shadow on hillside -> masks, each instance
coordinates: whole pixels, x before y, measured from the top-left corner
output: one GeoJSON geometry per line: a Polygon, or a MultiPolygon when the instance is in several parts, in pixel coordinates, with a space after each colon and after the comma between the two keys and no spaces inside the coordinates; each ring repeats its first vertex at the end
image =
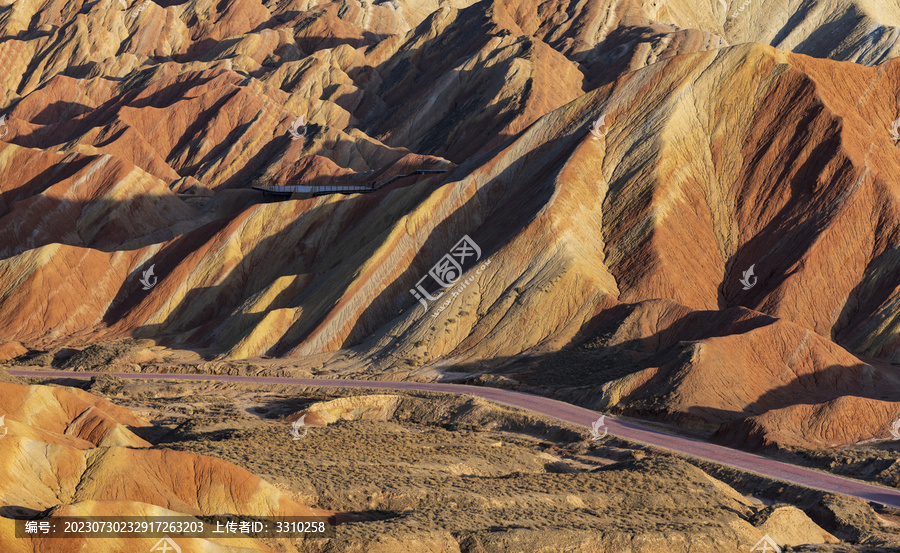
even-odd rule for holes
{"type": "MultiPolygon", "coordinates": [[[[134,333],[139,336],[177,336],[177,345],[185,347],[194,344],[204,347],[218,343],[225,349],[240,341],[274,309],[297,309],[305,315],[290,326],[282,338],[267,351],[267,355],[281,355],[300,344],[333,313],[334,307],[356,278],[358,271],[381,247],[392,229],[391,223],[378,216],[379,206],[391,191],[381,190],[370,194],[347,196],[340,201],[343,220],[358,223],[339,236],[322,234],[335,204],[316,205],[317,200],[306,200],[312,208],[301,213],[295,223],[259,241],[216,286],[190,288],[163,323],[143,326],[134,333]],[[311,275],[311,280],[296,279],[272,299],[263,311],[238,313],[248,299],[263,293],[277,278],[294,275],[311,275]],[[295,230],[298,226],[305,228],[299,236],[295,230]],[[273,263],[279,266],[271,271],[273,263]]],[[[345,347],[361,341],[372,331],[395,317],[396,310],[414,308],[419,303],[407,292],[421,271],[412,265],[370,304],[344,342],[345,347]],[[372,329],[363,328],[363,320],[373,325],[372,329]]],[[[507,201],[509,209],[491,219],[491,211],[483,215],[487,221],[482,227],[487,235],[513,234],[526,225],[553,193],[549,185],[542,194],[507,201]]],[[[155,264],[161,283],[183,259],[202,245],[212,241],[223,226],[210,224],[177,238],[144,264],[155,264]]],[[[447,248],[463,236],[447,238],[445,228],[466,225],[457,218],[469,219],[490,197],[498,201],[512,177],[504,173],[495,180],[497,190],[472,198],[444,221],[426,241],[423,251],[447,248]]],[[[103,323],[113,326],[144,302],[142,296],[122,291],[113,301],[103,323]]],[[[392,206],[403,205],[395,216],[400,219],[415,209],[430,193],[430,188],[420,188],[410,195],[393,199],[392,206]]],[[[483,257],[490,255],[496,243],[482,238],[483,257]]],[[[540,157],[545,153],[540,149],[527,155],[540,157]]]]}
{"type": "Polygon", "coordinates": [[[184,202],[191,195],[134,195],[123,201],[106,199],[87,201],[53,197],[48,191],[61,181],[70,178],[96,160],[87,158],[52,167],[18,188],[0,193],[0,232],[5,233],[7,246],[0,250],[0,260],[8,259],[30,250],[54,244],[61,244],[107,252],[128,251],[175,240],[193,232],[218,231],[226,227],[237,213],[261,203],[267,200],[253,190],[235,194],[230,192],[210,199],[199,196],[208,204],[202,211],[213,213],[211,222],[201,225],[198,209],[184,202]],[[240,195],[243,205],[236,204],[234,200],[240,195]],[[141,224],[134,224],[135,217],[140,218],[141,224]]]}
{"type": "MultiPolygon", "coordinates": [[[[290,227],[263,240],[216,286],[191,289],[163,323],[138,329],[137,336],[157,336],[162,332],[169,335],[178,334],[178,345],[201,342],[208,345],[223,332],[229,335],[219,343],[234,343],[255,326],[273,309],[284,308],[301,309],[304,316],[293,324],[282,339],[268,350],[267,355],[283,354],[305,340],[331,313],[342,292],[350,286],[355,274],[353,269],[338,270],[339,266],[361,266],[378,250],[390,229],[379,220],[380,232],[373,233],[373,228],[357,228],[350,239],[324,241],[331,248],[340,247],[354,260],[332,258],[326,261],[303,258],[305,252],[316,252],[324,240],[306,239],[326,219],[314,209],[302,217],[312,225],[298,246],[285,236],[292,233],[290,227]],[[313,281],[285,289],[270,303],[265,311],[237,314],[242,301],[261,293],[274,279],[289,275],[313,275],[313,281]],[[253,277],[257,265],[271,266],[272,260],[283,260],[281,266],[267,282],[253,277]],[[244,330],[230,331],[219,326],[227,321],[229,328],[244,330]],[[296,248],[300,250],[300,256],[289,254],[296,248]]],[[[418,304],[408,292],[420,271],[411,267],[369,306],[361,319],[377,327],[394,317],[390,314],[418,304]]],[[[510,208],[500,216],[486,217],[485,234],[498,235],[516,232],[528,222],[552,194],[552,187],[547,186],[542,195],[531,195],[506,201],[510,208]]],[[[474,198],[440,225],[422,250],[428,251],[432,242],[450,246],[463,235],[449,240],[440,230],[452,225],[456,217],[468,218],[470,210],[477,209],[489,196],[498,201],[514,177],[509,170],[495,180],[499,191],[474,198]]],[[[359,211],[361,217],[368,217],[385,196],[383,191],[342,200],[342,209],[359,211]]],[[[112,325],[136,306],[134,302],[117,297],[103,322],[112,325]]],[[[181,256],[163,251],[147,263],[157,263],[157,273],[168,271],[181,256]]],[[[374,329],[363,328],[360,321],[344,341],[345,346],[358,343],[374,329]]],[[[428,193],[422,189],[398,216],[409,214],[428,193]]],[[[530,158],[539,158],[552,148],[552,144],[545,144],[539,149],[526,155],[530,158]]],[[[329,183],[328,176],[308,179],[308,184],[329,183]]],[[[275,141],[289,143],[289,136],[275,137],[270,146],[276,149],[275,141]]],[[[486,241],[485,252],[489,256],[496,241],[486,241]]],[[[191,251],[177,243],[167,251],[191,251]]],[[[188,144],[182,140],[173,150],[183,149],[188,144]]],[[[212,239],[212,228],[203,241],[212,239]]],[[[184,137],[196,135],[188,129],[184,137]]],[[[194,234],[203,234],[199,228],[194,234]]],[[[213,150],[208,157],[217,155],[213,150]]]]}
{"type": "MultiPolygon", "coordinates": [[[[771,144],[768,144],[746,163],[738,182],[757,182],[760,172],[768,175],[764,180],[776,180],[790,186],[790,201],[782,201],[780,207],[767,217],[768,222],[725,261],[726,277],[719,288],[719,307],[724,308],[736,305],[758,308],[774,289],[783,285],[801,266],[815,243],[820,240],[826,227],[841,213],[834,197],[824,195],[817,189],[820,176],[828,174],[825,169],[840,154],[841,142],[840,133],[829,131],[824,139],[817,143],[800,166],[796,167],[796,160],[802,159],[809,146],[804,140],[791,140],[779,150],[779,155],[787,161],[780,165],[782,174],[769,175],[772,170],[769,160],[771,144]],[[753,265],[759,282],[749,291],[744,290],[739,276],[753,265]],[[791,240],[784,240],[785,229],[791,229],[791,240]],[[772,265],[772,260],[777,260],[777,265],[772,265]]],[[[820,106],[814,102],[793,107],[798,129],[812,127],[815,119],[822,117],[820,106]]],[[[848,179],[844,183],[842,192],[849,193],[858,183],[848,179]]],[[[750,203],[758,198],[737,198],[740,203],[750,203]]],[[[754,125],[765,126],[763,121],[754,121],[754,125]]],[[[751,135],[764,132],[751,129],[751,135]]]]}
{"type": "MultiPolygon", "coordinates": [[[[569,346],[556,352],[501,358],[442,367],[448,381],[512,389],[550,397],[593,409],[597,408],[606,383],[649,368],[660,368],[659,373],[618,402],[617,412],[640,418],[690,426],[717,425],[800,403],[811,404],[822,403],[848,395],[886,401],[900,401],[900,390],[889,381],[873,379],[870,375],[878,375],[882,369],[861,362],[852,366],[831,365],[812,374],[796,377],[786,384],[773,387],[741,409],[730,410],[701,405],[691,406],[684,412],[672,412],[666,402],[684,377],[684,373],[693,361],[695,344],[704,339],[741,334],[772,324],[777,319],[759,313],[736,321],[736,317],[747,312],[736,308],[723,311],[692,312],[669,326],[644,338],[619,342],[612,341],[618,328],[629,324],[629,317],[637,306],[623,304],[599,313],[569,346]]],[[[729,391],[710,389],[711,399],[729,391]]]]}
{"type": "MultiPolygon", "coordinates": [[[[843,305],[836,322],[832,329],[832,340],[858,351],[863,351],[870,355],[878,355],[882,353],[874,350],[870,337],[866,335],[866,331],[876,324],[880,317],[872,316],[867,320],[871,323],[860,328],[850,323],[862,313],[879,314],[883,317],[885,312],[881,307],[890,305],[889,301],[896,289],[893,283],[885,279],[879,279],[887,267],[897,267],[900,252],[895,248],[888,248],[881,254],[870,261],[862,272],[862,277],[857,285],[849,292],[847,301],[843,305]]],[[[882,346],[888,350],[883,354],[890,355],[890,340],[882,346]]]]}
{"type": "MultiPolygon", "coordinates": [[[[141,336],[167,336],[183,347],[220,345],[224,351],[241,340],[270,312],[277,309],[298,309],[304,314],[285,334],[291,337],[272,345],[268,353],[273,355],[297,345],[327,316],[355,279],[357,271],[382,245],[391,229],[389,222],[380,220],[378,207],[390,192],[385,190],[367,194],[343,196],[336,202],[316,198],[294,201],[297,218],[283,229],[260,240],[213,286],[190,287],[163,323],[141,326],[134,334],[141,336]],[[239,312],[246,301],[261,294],[282,277],[296,277],[267,303],[265,309],[257,312],[239,312]],[[338,230],[337,235],[330,230],[334,209],[340,209],[347,223],[357,223],[351,228],[338,230]]],[[[177,239],[144,264],[155,263],[161,284],[184,258],[207,244],[214,244],[221,226],[208,225],[177,239]]],[[[124,291],[113,303],[103,321],[112,326],[129,315],[144,299],[124,291]]],[[[431,191],[424,188],[404,199],[406,206],[399,217],[414,209],[431,191]]],[[[411,296],[406,303],[413,304],[411,296]]]]}
{"type": "MultiPolygon", "coordinates": [[[[639,52],[640,44],[658,42],[661,33],[654,31],[651,27],[639,26],[619,26],[607,35],[606,39],[590,48],[571,57],[585,76],[584,90],[593,90],[610,84],[628,72],[632,56],[639,52]]],[[[565,49],[566,39],[562,38],[556,41],[551,41],[548,43],[558,51],[565,49]]]]}
{"type": "Polygon", "coordinates": [[[31,117],[29,122],[33,124],[44,125],[53,125],[63,120],[68,120],[89,112],[95,108],[75,102],[64,102],[59,101],[47,104],[37,113],[31,117]]]}
{"type": "MultiPolygon", "coordinates": [[[[878,369],[861,362],[850,366],[832,365],[813,373],[796,377],[788,383],[770,388],[755,400],[740,410],[726,410],[703,406],[692,406],[683,414],[676,415],[674,419],[683,424],[700,423],[717,425],[759,415],[774,410],[797,405],[814,405],[823,404],[842,397],[849,396],[889,402],[900,402],[900,387],[883,377],[876,380],[870,380],[866,373],[870,372],[878,378],[878,369]]],[[[651,400],[652,389],[634,395],[644,396],[636,399],[638,405],[648,404],[651,400]]],[[[663,384],[674,384],[676,379],[673,373],[663,384]]],[[[848,420],[846,424],[859,424],[848,420]]],[[[752,444],[747,444],[753,450],[756,446],[752,444]]]]}
{"type": "Polygon", "coordinates": [[[39,518],[48,511],[41,511],[26,507],[9,505],[0,507],[0,517],[8,519],[19,520],[30,520],[39,518]]]}
{"type": "MultiPolygon", "coordinates": [[[[483,187],[452,214],[437,225],[418,251],[415,262],[408,265],[363,311],[341,345],[345,348],[362,344],[371,334],[395,316],[419,305],[411,291],[423,277],[427,277],[429,270],[466,234],[480,247],[481,257],[476,261],[468,260],[457,282],[463,281],[470,270],[488,258],[529,224],[550,199],[555,189],[549,179],[535,181],[540,184],[529,194],[512,193],[518,173],[532,159],[545,159],[550,166],[557,166],[570,151],[565,148],[558,148],[557,144],[550,142],[522,156],[483,187]],[[454,231],[457,227],[465,229],[471,219],[485,221],[474,230],[454,231]],[[549,155],[556,148],[555,157],[549,155]]],[[[434,295],[439,291],[432,279],[424,278],[427,293],[434,295]]],[[[454,174],[455,183],[460,183],[468,176],[454,174]]],[[[453,182],[444,186],[453,186],[453,182]]]]}
{"type": "MultiPolygon", "coordinates": [[[[125,278],[103,317],[103,323],[111,327],[121,323],[136,309],[160,304],[161,298],[152,299],[160,287],[146,293],[137,281],[141,270],[152,265],[161,284],[200,248],[213,241],[239,213],[268,200],[260,192],[245,190],[242,197],[228,197],[220,190],[210,202],[218,217],[209,223],[183,226],[189,221],[164,216],[173,212],[165,202],[184,203],[179,197],[134,195],[123,201],[102,199],[91,201],[56,198],[43,192],[64,181],[79,178],[96,157],[77,157],[69,163],[51,167],[18,187],[0,193],[0,225],[29,234],[13,240],[17,250],[4,252],[7,258],[27,250],[57,243],[106,251],[123,251],[163,243],[162,248],[125,278]],[[142,218],[145,210],[160,218],[160,226],[153,228],[153,220],[142,218]],[[149,229],[129,224],[136,217],[149,225],[149,229]],[[56,214],[57,220],[46,226],[46,213],[56,214]],[[94,222],[86,228],[84,220],[88,213],[94,222]]],[[[282,266],[273,276],[323,274],[335,271],[346,261],[329,254],[328,250],[344,242],[353,242],[345,250],[353,252],[351,264],[360,265],[378,248],[388,229],[378,215],[378,207],[397,186],[368,195],[342,196],[340,202],[301,211],[297,220],[282,231],[263,240],[217,286],[190,289],[164,323],[137,329],[137,333],[161,338],[162,343],[190,344],[193,337],[206,344],[216,341],[212,330],[245,301],[272,283],[253,276],[257,268],[281,261],[282,266]],[[351,236],[329,236],[320,231],[329,224],[329,214],[338,204],[351,213],[349,221],[379,221],[378,225],[363,225],[346,232],[351,236]],[[304,243],[305,234],[300,234],[299,255],[296,228],[306,224],[304,231],[318,234],[304,243]],[[198,302],[205,307],[192,313],[198,302]],[[371,232],[380,225],[381,235],[371,232]],[[329,258],[323,266],[321,257],[329,258]]],[[[309,289],[288,289],[272,300],[272,304],[290,307],[319,302],[315,295],[328,286],[334,295],[349,286],[350,268],[337,287],[333,279],[313,280],[309,289]]],[[[422,187],[407,200],[406,214],[431,192],[431,187],[422,187]]],[[[241,317],[236,327],[247,330],[260,320],[263,314],[253,313],[241,317]]],[[[320,176],[312,183],[328,184],[328,177],[320,176]]],[[[290,141],[288,137],[279,136],[272,141],[290,141]]],[[[306,205],[316,205],[317,199],[307,201],[306,205]]],[[[183,205],[186,212],[195,212],[183,205]]]]}

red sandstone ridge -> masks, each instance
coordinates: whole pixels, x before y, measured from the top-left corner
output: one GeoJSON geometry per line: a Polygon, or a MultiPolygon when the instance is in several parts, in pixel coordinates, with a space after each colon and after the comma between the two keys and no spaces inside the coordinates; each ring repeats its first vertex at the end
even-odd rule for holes
{"type": "MultiPolygon", "coordinates": [[[[75,1],[47,6],[17,1],[0,22],[0,56],[11,64],[1,77],[4,121],[0,139],[0,336],[35,352],[134,336],[220,360],[283,356],[287,363],[357,377],[461,380],[495,371],[544,394],[551,390],[584,405],[715,429],[726,439],[762,435],[757,445],[783,441],[827,444],[883,438],[885,421],[875,416],[837,435],[823,422],[794,435],[785,427],[808,408],[823,418],[845,412],[845,396],[887,413],[900,385],[893,363],[900,359],[898,262],[900,153],[889,129],[900,114],[895,92],[900,85],[897,44],[866,29],[900,24],[900,13],[892,3],[843,0],[803,11],[784,2],[751,3],[625,2],[411,1],[269,4],[241,2],[92,6],[75,1]],[[414,294],[441,295],[428,272],[466,235],[478,245],[482,256],[464,267],[459,287],[423,306],[414,294]],[[271,199],[252,186],[367,186],[391,181],[375,192],[271,199]],[[859,15],[839,40],[820,29],[848,10],[859,15]],[[584,356],[578,368],[557,360],[574,351],[584,356]],[[419,170],[448,170],[394,181],[419,170]],[[302,140],[288,131],[303,120],[302,140]],[[140,283],[152,267],[153,286],[140,283]]],[[[24,352],[10,344],[1,356],[21,359],[24,352]]]]}
{"type": "Polygon", "coordinates": [[[858,444],[895,438],[890,432],[892,425],[900,415],[900,402],[881,401],[847,395],[819,404],[799,404],[777,409],[726,424],[719,428],[715,436],[718,441],[734,446],[756,449],[770,449],[778,446],[833,447],[849,444],[858,444]],[[882,434],[873,436],[869,429],[870,425],[876,428],[883,428],[882,434]],[[859,424],[865,420],[869,424],[859,424]]]}

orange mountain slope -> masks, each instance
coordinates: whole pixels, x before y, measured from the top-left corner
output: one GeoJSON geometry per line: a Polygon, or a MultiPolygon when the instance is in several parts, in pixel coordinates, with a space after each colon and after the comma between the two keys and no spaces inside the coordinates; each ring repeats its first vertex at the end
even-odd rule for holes
{"type": "MultiPolygon", "coordinates": [[[[0,464],[5,475],[16,475],[0,481],[0,491],[7,517],[13,514],[32,516],[48,510],[56,516],[171,516],[202,515],[307,516],[333,514],[299,504],[271,485],[246,470],[221,460],[183,452],[153,449],[129,429],[150,425],[125,409],[78,389],[0,383],[0,414],[3,418],[4,433],[0,440],[0,464]]],[[[150,537],[118,540],[29,538],[15,538],[13,518],[0,518],[0,547],[3,551],[40,552],[78,550],[82,541],[96,551],[121,552],[149,551],[155,541],[150,537]]],[[[187,540],[181,542],[208,551],[273,551],[259,541],[243,539],[187,540]]]]}
{"type": "Polygon", "coordinates": [[[900,138],[893,124],[900,116],[897,32],[900,10],[884,0],[847,0],[797,7],[785,2],[631,2],[410,1],[272,4],[243,0],[231,3],[59,4],[16,3],[0,16],[4,116],[0,140],[0,336],[38,351],[133,336],[227,360],[280,356],[298,365],[359,377],[447,379],[497,371],[597,342],[628,362],[611,368],[598,358],[581,373],[548,364],[513,375],[519,384],[595,407],[716,429],[736,442],[766,429],[778,443],[842,443],[887,437],[886,419],[896,418],[900,348],[898,263],[900,138]],[[857,401],[883,413],[836,437],[824,424],[792,436],[778,420],[800,416],[794,406],[814,404],[822,414],[854,409],[857,401]],[[372,193],[268,199],[251,186],[365,186],[391,181],[372,193]],[[467,235],[481,252],[441,280],[429,273],[467,235]],[[852,12],[842,37],[830,32],[830,20],[852,12]],[[539,386],[537,374],[571,375],[539,386]],[[417,170],[447,171],[394,180],[417,170]]]}

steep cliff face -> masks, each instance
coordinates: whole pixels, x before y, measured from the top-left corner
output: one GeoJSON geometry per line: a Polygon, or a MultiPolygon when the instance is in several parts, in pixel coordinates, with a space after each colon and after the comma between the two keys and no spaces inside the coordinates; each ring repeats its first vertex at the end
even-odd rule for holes
{"type": "MultiPolygon", "coordinates": [[[[810,401],[829,402],[848,394],[879,401],[895,397],[899,378],[889,362],[900,360],[897,265],[899,149],[891,128],[898,116],[897,7],[886,2],[784,3],[524,2],[308,2],[278,4],[244,0],[229,3],[17,2],[0,12],[3,112],[0,136],[0,335],[32,348],[48,349],[134,335],[228,360],[275,355],[360,376],[439,379],[464,365],[484,368],[585,343],[613,323],[617,343],[639,361],[640,369],[607,386],[600,405],[697,424],[718,425],[795,405],[798,390],[810,401]],[[250,186],[373,186],[389,182],[373,193],[268,199],[250,186]],[[626,324],[609,313],[632,310],[626,324]],[[829,23],[841,17],[840,38],[829,23]]],[[[860,439],[884,435],[882,422],[859,429],[860,439]]],[[[583,383],[600,395],[607,378],[583,383]]]]}

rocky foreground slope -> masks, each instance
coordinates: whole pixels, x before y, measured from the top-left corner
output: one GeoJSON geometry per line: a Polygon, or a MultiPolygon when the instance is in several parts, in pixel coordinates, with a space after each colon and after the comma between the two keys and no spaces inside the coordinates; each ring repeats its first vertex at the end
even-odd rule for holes
{"type": "MultiPolygon", "coordinates": [[[[716,478],[682,458],[608,437],[593,442],[584,429],[478,399],[431,393],[385,393],[372,390],[341,390],[278,385],[225,385],[208,382],[151,382],[102,377],[89,382],[61,381],[89,388],[90,394],[79,389],[0,384],[4,396],[24,390],[57,398],[60,407],[43,403],[44,427],[34,421],[35,403],[6,412],[10,435],[0,440],[0,459],[17,447],[35,451],[47,446],[23,434],[39,428],[49,435],[64,408],[95,406],[86,416],[108,417],[137,429],[154,447],[138,443],[127,450],[134,461],[129,475],[107,479],[118,484],[96,490],[97,475],[110,466],[87,469],[74,495],[57,490],[43,495],[39,504],[5,487],[0,496],[7,502],[69,513],[97,513],[109,508],[128,513],[158,514],[170,509],[185,513],[252,508],[258,515],[267,512],[257,501],[269,497],[268,509],[285,511],[306,503],[352,515],[351,520],[338,526],[334,537],[263,544],[246,540],[228,543],[189,542],[183,551],[266,551],[314,553],[498,553],[512,551],[632,552],[637,553],[746,551],[769,534],[787,551],[888,552],[900,546],[900,532],[890,518],[892,511],[877,513],[864,502],[766,480],[748,481],[727,472],[716,478]],[[309,424],[300,440],[292,439],[288,423],[303,415],[309,424]],[[157,454],[168,457],[156,472],[144,472],[142,459],[157,454]],[[138,417],[108,402],[129,406],[138,417]]],[[[5,551],[149,551],[146,541],[11,540],[8,521],[0,523],[0,546],[5,551]]],[[[120,456],[123,446],[108,442],[85,450],[97,457],[120,456]]],[[[66,475],[59,481],[44,478],[45,485],[70,485],[66,475]]]]}
{"type": "Polygon", "coordinates": [[[898,7],[888,1],[693,3],[492,1],[290,2],[72,2],[14,2],[0,11],[3,120],[0,141],[0,331],[10,352],[55,351],[133,335],[222,360],[275,356],[304,367],[363,377],[449,379],[492,373],[596,407],[710,429],[732,444],[836,445],[889,437],[890,423],[900,415],[898,304],[898,136],[892,122],[899,119],[898,7]],[[402,178],[372,193],[268,200],[250,185],[381,183],[416,170],[447,171],[402,178]],[[554,366],[554,355],[571,348],[586,350],[584,367],[554,366]],[[468,237],[471,255],[445,258],[468,237]],[[800,432],[792,421],[812,419],[800,432]]]}
{"type": "MultiPolygon", "coordinates": [[[[47,516],[191,516],[202,515],[297,516],[328,515],[333,513],[302,505],[270,484],[244,469],[220,459],[165,449],[150,449],[152,445],[132,432],[151,425],[127,410],[77,388],[37,386],[0,382],[0,398],[3,434],[0,438],[0,465],[5,476],[0,482],[0,546],[4,552],[65,552],[85,550],[117,552],[147,552],[159,540],[148,537],[127,539],[15,537],[15,519],[35,519],[47,516]]],[[[217,540],[185,539],[179,541],[191,551],[227,552],[275,550],[255,540],[230,538],[217,540]]]]}

